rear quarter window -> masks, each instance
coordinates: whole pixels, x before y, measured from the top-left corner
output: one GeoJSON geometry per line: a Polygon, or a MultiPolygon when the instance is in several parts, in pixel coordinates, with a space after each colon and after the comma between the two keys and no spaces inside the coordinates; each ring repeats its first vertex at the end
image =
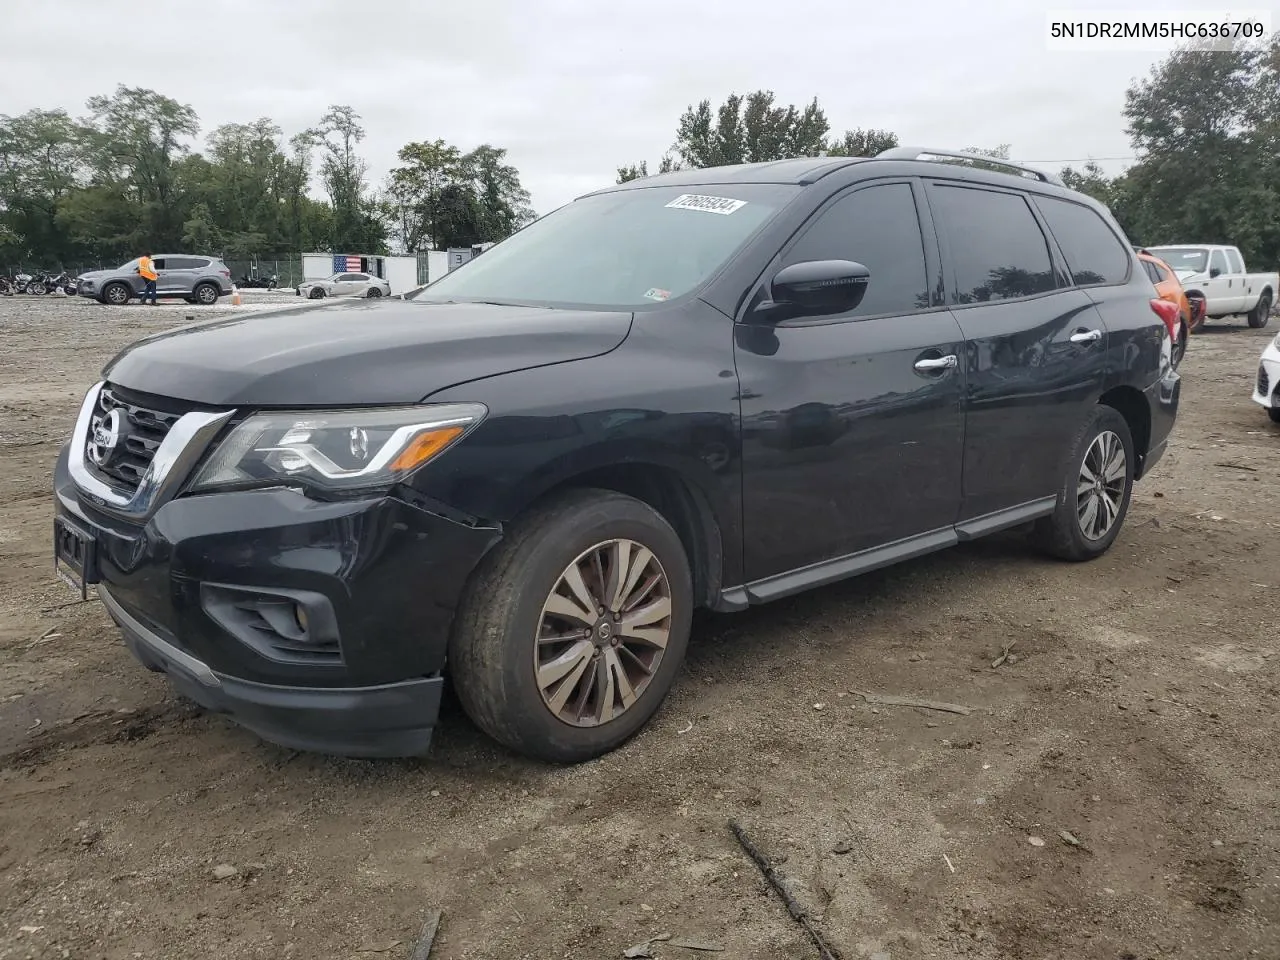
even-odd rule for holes
{"type": "MultiPolygon", "coordinates": [[[[1045,197],[1036,197],[1035,201],[1063,253],[1076,284],[1081,286],[1122,283],[1127,279],[1131,261],[1131,253],[1096,211],[1080,203],[1045,197]]],[[[1157,269],[1153,281],[1159,282],[1157,269]]]]}

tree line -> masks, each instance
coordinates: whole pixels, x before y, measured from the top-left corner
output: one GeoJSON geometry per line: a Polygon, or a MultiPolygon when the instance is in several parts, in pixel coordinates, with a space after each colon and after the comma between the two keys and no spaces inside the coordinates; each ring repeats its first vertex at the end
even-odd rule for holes
{"type": "MultiPolygon", "coordinates": [[[[1120,176],[1108,176],[1097,162],[1061,168],[1063,182],[1107,204],[1132,241],[1144,245],[1197,242],[1235,244],[1256,269],[1275,269],[1280,260],[1280,32],[1263,45],[1242,43],[1226,53],[1188,47],[1173,53],[1127,89],[1123,114],[1135,161],[1120,176]]],[[[872,156],[899,143],[894,131],[855,128],[836,138],[817,99],[803,107],[778,105],[772,91],[760,90],[744,95],[732,94],[715,109],[708,99],[687,108],[678,121],[673,144],[660,160],[654,173],[807,156],[872,156]]],[[[617,168],[618,183],[649,176],[647,160],[617,168]]],[[[965,149],[969,152],[1009,160],[1011,144],[965,149]]]]}
{"type": "Polygon", "coordinates": [[[125,260],[143,250],[200,252],[235,259],[307,250],[369,253],[410,252],[500,240],[534,218],[530,200],[504,150],[486,143],[468,152],[439,140],[406,144],[399,152],[399,164],[380,185],[371,185],[360,147],[366,133],[354,108],[335,104],[311,127],[288,138],[271,118],[217,126],[197,150],[200,122],[193,108],[150,89],[121,86],[111,95],[90,98],[85,117],[72,117],[65,109],[35,109],[18,116],[0,115],[0,263],[54,266],[125,260]],[[322,188],[324,199],[313,197],[313,184],[322,188]]]}

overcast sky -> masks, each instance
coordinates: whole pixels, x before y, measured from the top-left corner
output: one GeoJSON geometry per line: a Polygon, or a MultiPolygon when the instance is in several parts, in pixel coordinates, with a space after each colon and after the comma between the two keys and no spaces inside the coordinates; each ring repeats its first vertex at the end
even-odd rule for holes
{"type": "MultiPolygon", "coordinates": [[[[205,132],[222,123],[272,116],[288,135],[316,122],[330,103],[350,103],[363,117],[371,181],[380,182],[403,142],[442,138],[467,150],[484,141],[507,148],[540,214],[615,179],[618,165],[647,158],[652,167],[672,141],[680,112],[704,97],[717,104],[729,93],[771,88],[784,104],[818,98],[834,129],[873,127],[894,130],[904,143],[946,147],[1012,145],[1013,157],[1056,167],[1063,161],[1130,156],[1121,113],[1126,86],[1163,56],[1159,53],[1047,51],[1044,16],[1049,9],[1206,10],[1224,6],[1222,0],[1042,3],[1031,0],[987,0],[971,6],[947,0],[898,0],[874,4],[829,0],[643,0],[635,5],[589,0],[354,0],[205,0],[185,4],[108,0],[42,0],[38,3],[6,5],[0,114],[58,106],[82,114],[86,98],[123,84],[150,87],[196,108],[205,132]]],[[[1118,172],[1122,160],[1103,165],[1118,172]]]]}

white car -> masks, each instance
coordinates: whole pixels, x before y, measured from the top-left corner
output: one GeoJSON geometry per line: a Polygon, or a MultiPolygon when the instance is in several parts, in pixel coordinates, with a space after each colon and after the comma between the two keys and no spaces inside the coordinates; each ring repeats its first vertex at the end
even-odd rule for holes
{"type": "Polygon", "coordinates": [[[389,281],[366,273],[337,273],[325,279],[306,281],[299,285],[296,294],[313,300],[327,297],[356,297],[377,298],[391,295],[389,281]]]}
{"type": "Polygon", "coordinates": [[[1280,335],[1276,336],[1261,355],[1252,400],[1266,408],[1273,422],[1280,423],[1280,342],[1280,335]]]}

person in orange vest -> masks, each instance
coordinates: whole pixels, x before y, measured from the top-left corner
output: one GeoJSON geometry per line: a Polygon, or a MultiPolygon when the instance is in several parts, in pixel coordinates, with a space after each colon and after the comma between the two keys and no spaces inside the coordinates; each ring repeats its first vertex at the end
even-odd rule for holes
{"type": "Polygon", "coordinates": [[[137,270],[145,282],[144,290],[140,301],[145,303],[149,296],[151,305],[157,305],[157,286],[158,274],[154,266],[150,253],[145,253],[140,257],[137,270]]]}

